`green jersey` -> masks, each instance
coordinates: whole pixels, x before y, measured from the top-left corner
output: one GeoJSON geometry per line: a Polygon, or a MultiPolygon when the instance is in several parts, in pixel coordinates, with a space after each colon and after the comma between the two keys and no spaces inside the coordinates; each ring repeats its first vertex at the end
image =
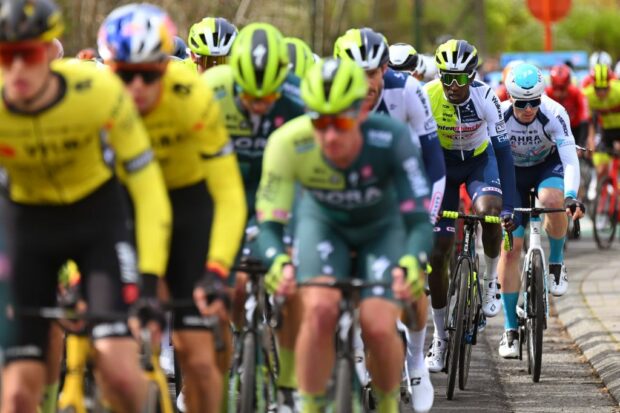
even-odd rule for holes
{"type": "Polygon", "coordinates": [[[299,79],[292,74],[287,77],[282,87],[281,95],[267,114],[263,116],[254,115],[247,112],[240,103],[233,78],[232,68],[226,64],[208,69],[203,75],[208,83],[214,91],[215,98],[218,100],[228,132],[234,143],[244,183],[250,217],[254,214],[255,197],[261,175],[263,155],[269,136],[277,129],[290,120],[304,113],[303,105],[299,99],[299,79]]]}

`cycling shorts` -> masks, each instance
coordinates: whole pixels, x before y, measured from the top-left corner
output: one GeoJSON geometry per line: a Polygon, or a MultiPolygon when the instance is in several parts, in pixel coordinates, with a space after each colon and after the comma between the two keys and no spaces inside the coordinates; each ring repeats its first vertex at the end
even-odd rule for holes
{"type": "MultiPolygon", "coordinates": [[[[457,211],[459,207],[459,199],[460,185],[464,183],[473,205],[479,196],[487,195],[501,197],[502,193],[499,176],[496,158],[492,146],[488,145],[484,152],[477,156],[472,157],[463,161],[458,161],[446,158],[446,186],[442,203],[441,210],[457,211]]],[[[455,233],[455,225],[453,219],[440,218],[434,229],[438,236],[453,236],[455,233]]]]}
{"type": "MultiPolygon", "coordinates": [[[[294,262],[297,268],[297,282],[307,281],[317,276],[326,275],[341,279],[354,277],[364,280],[391,283],[391,272],[405,252],[406,234],[403,221],[397,211],[393,214],[387,214],[383,219],[360,226],[344,226],[330,220],[321,213],[316,206],[310,205],[302,200],[300,203],[294,242],[294,262]]],[[[392,288],[377,287],[362,292],[362,298],[373,297],[392,298],[392,288]]]]}
{"type": "MultiPolygon", "coordinates": [[[[169,194],[172,210],[173,222],[169,258],[165,276],[165,279],[173,301],[191,301],[196,283],[203,275],[205,271],[205,262],[208,254],[213,212],[213,202],[204,180],[186,187],[170,190],[169,194]]],[[[173,312],[173,328],[178,330],[183,329],[205,329],[204,322],[195,306],[189,308],[177,309],[173,312]]]]}
{"type": "MultiPolygon", "coordinates": [[[[7,240],[8,252],[12,267],[10,283],[13,303],[18,308],[36,308],[57,306],[58,270],[69,259],[73,259],[79,266],[81,274],[80,294],[88,302],[89,313],[103,317],[127,313],[127,307],[122,298],[122,280],[138,283],[138,273],[135,253],[132,245],[127,204],[120,185],[114,177],[84,198],[72,204],[59,206],[44,206],[7,203],[7,240]]],[[[47,354],[50,320],[16,317],[12,324],[13,336],[5,352],[7,362],[25,359],[30,359],[44,362],[47,354]]],[[[125,319],[91,325],[89,330],[94,339],[130,336],[125,319]]]]}
{"type": "MultiPolygon", "coordinates": [[[[530,189],[534,188],[537,196],[540,190],[544,188],[552,188],[560,190],[563,194],[564,188],[564,170],[559,156],[557,152],[551,155],[542,163],[529,167],[516,167],[515,170],[517,190],[515,201],[517,207],[530,207],[529,202],[529,197],[530,189]]],[[[524,215],[516,211],[514,217],[514,222],[517,228],[512,235],[523,238],[525,226],[529,223],[529,215],[524,215]]]]}

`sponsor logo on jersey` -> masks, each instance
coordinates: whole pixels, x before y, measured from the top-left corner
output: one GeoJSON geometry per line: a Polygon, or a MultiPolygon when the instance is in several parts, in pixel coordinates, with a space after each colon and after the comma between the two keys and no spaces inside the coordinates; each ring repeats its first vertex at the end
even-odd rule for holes
{"type": "Polygon", "coordinates": [[[482,189],[481,187],[481,192],[496,192],[500,194],[502,194],[502,190],[500,188],[496,187],[483,187],[482,189]]]}
{"type": "Polygon", "coordinates": [[[506,130],[506,125],[504,121],[503,120],[497,123],[496,122],[495,129],[496,133],[501,134],[499,133],[504,133],[506,130]]]}
{"type": "Polygon", "coordinates": [[[400,210],[402,213],[406,213],[414,211],[416,207],[416,203],[413,199],[409,199],[400,203],[400,210]]]}
{"type": "Polygon", "coordinates": [[[379,147],[387,147],[391,146],[393,138],[392,133],[388,131],[378,130],[368,130],[368,142],[372,145],[379,147]]]}
{"type": "Polygon", "coordinates": [[[510,136],[511,145],[514,147],[519,146],[525,146],[538,145],[542,144],[542,138],[537,134],[535,135],[514,135],[510,136]]]}
{"type": "Polygon", "coordinates": [[[235,137],[234,142],[235,148],[238,154],[251,157],[257,157],[262,156],[267,143],[267,139],[263,137],[235,137]]]}
{"type": "Polygon", "coordinates": [[[315,147],[315,142],[313,138],[311,137],[305,137],[294,141],[293,145],[294,145],[296,154],[297,153],[303,153],[308,151],[315,147]]]}
{"type": "Polygon", "coordinates": [[[413,191],[416,196],[420,197],[428,195],[430,191],[427,181],[420,167],[418,160],[414,157],[410,157],[403,162],[403,168],[406,172],[411,185],[413,191]]]}
{"type": "Polygon", "coordinates": [[[10,158],[15,156],[16,152],[15,148],[7,144],[0,144],[0,156],[10,158]]]}
{"type": "Polygon", "coordinates": [[[561,115],[557,115],[556,118],[561,125],[563,129],[564,135],[566,137],[570,136],[568,130],[568,128],[564,120],[561,115]]]}
{"type": "Polygon", "coordinates": [[[381,200],[383,196],[383,192],[377,187],[372,186],[364,189],[348,189],[340,191],[314,189],[310,191],[316,200],[322,203],[343,208],[354,208],[374,204],[381,200]]]}

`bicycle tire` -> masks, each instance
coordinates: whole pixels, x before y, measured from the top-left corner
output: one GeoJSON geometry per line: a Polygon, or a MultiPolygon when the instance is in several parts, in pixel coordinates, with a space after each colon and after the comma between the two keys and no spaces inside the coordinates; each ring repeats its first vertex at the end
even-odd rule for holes
{"type": "Polygon", "coordinates": [[[448,368],[448,377],[446,395],[448,400],[452,400],[454,393],[454,389],[456,382],[457,372],[459,364],[459,356],[461,348],[461,343],[463,339],[464,315],[466,301],[467,287],[471,265],[468,257],[462,257],[457,263],[456,275],[455,296],[456,301],[453,312],[451,315],[454,327],[450,330],[449,337],[449,343],[447,360],[448,368]]]}
{"type": "Polygon", "coordinates": [[[613,180],[609,177],[604,177],[599,186],[597,193],[593,210],[593,232],[596,243],[599,249],[609,249],[612,245],[616,230],[618,214],[618,197],[617,188],[614,187],[613,180]],[[600,225],[600,221],[608,219],[608,225],[600,225]]]}
{"type": "MultiPolygon", "coordinates": [[[[480,287],[477,277],[473,276],[468,284],[467,291],[467,305],[465,306],[464,323],[464,331],[465,339],[462,340],[461,348],[459,356],[459,389],[465,390],[467,384],[473,344],[473,340],[476,328],[476,314],[478,310],[479,302],[478,290],[480,287]]],[[[471,271],[470,274],[474,275],[471,271]]]]}
{"type": "Polygon", "coordinates": [[[242,359],[242,371],[240,381],[241,392],[239,413],[255,413],[254,405],[256,394],[255,378],[256,370],[256,337],[252,332],[246,334],[243,340],[242,359]]]}
{"type": "Polygon", "coordinates": [[[533,250],[530,263],[529,288],[528,294],[529,298],[528,303],[528,319],[526,323],[528,347],[528,371],[532,376],[533,382],[538,382],[540,378],[542,359],[544,326],[545,318],[544,295],[544,270],[542,257],[539,250],[533,250]]]}
{"type": "Polygon", "coordinates": [[[335,390],[335,411],[341,413],[353,413],[353,387],[352,383],[353,379],[353,368],[352,364],[348,358],[340,358],[337,362],[335,390]]]}
{"type": "Polygon", "coordinates": [[[160,402],[160,397],[161,399],[159,388],[155,382],[149,381],[147,388],[147,395],[144,409],[143,410],[144,413],[162,413],[160,402]]]}

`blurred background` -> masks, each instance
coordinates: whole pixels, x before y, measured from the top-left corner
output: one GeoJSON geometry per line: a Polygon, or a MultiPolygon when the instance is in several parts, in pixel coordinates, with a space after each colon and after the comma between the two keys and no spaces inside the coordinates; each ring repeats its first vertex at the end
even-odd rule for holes
{"type": "MultiPolygon", "coordinates": [[[[350,27],[368,26],[383,33],[390,43],[405,42],[413,44],[421,53],[432,54],[438,43],[449,37],[464,38],[474,44],[485,59],[499,59],[502,52],[517,51],[542,51],[544,46],[544,27],[529,11],[528,4],[543,1],[511,0],[182,0],[150,0],[168,11],[178,26],[180,36],[186,38],[190,25],[205,16],[223,16],[240,27],[250,22],[265,21],[274,24],[286,35],[303,38],[320,55],[330,54],[336,37],[350,27]]],[[[567,16],[552,26],[554,50],[607,50],[616,60],[620,55],[620,0],[571,0],[567,16]]],[[[126,0],[57,0],[63,8],[69,29],[62,40],[68,54],[73,54],[81,48],[95,45],[97,28],[107,13],[117,6],[133,2],[126,0]]],[[[551,0],[551,4],[561,0],[551,0]]]]}

